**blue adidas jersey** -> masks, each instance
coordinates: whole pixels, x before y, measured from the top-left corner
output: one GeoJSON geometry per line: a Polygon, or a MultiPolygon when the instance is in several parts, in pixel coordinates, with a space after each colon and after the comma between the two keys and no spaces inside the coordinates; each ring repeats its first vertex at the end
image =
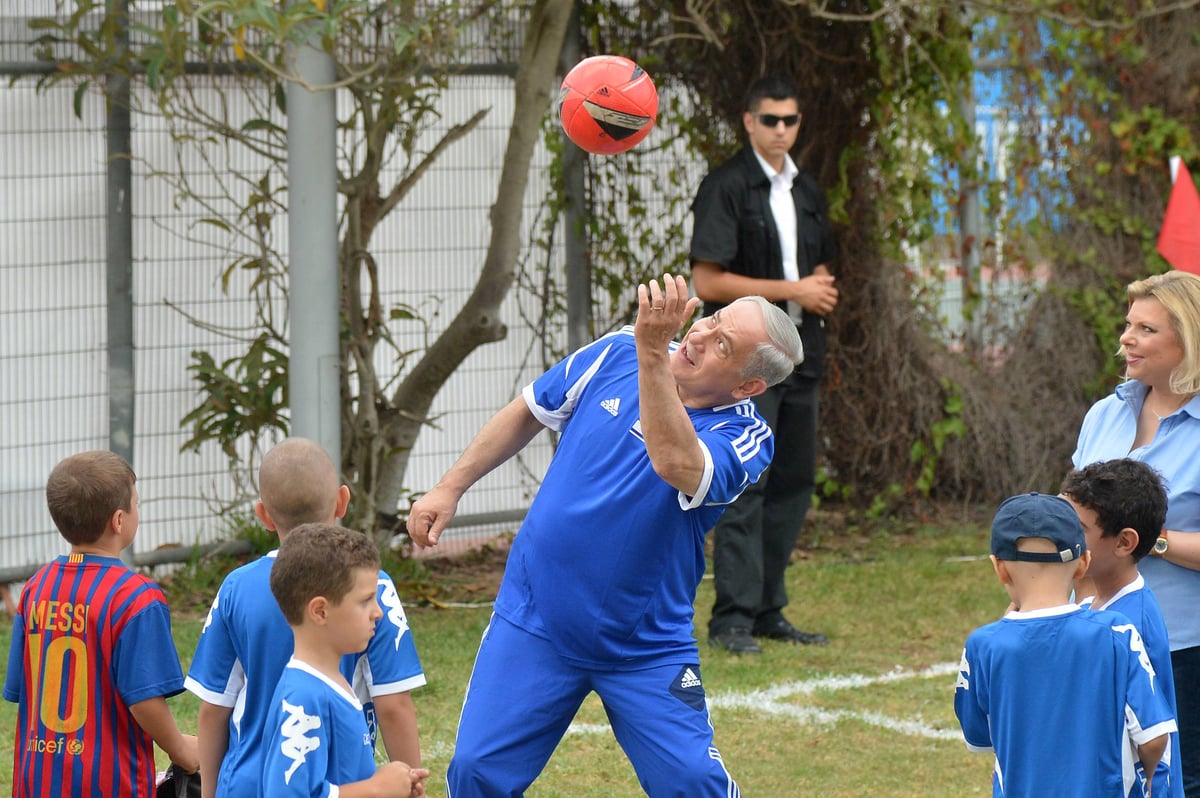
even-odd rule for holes
{"type": "Polygon", "coordinates": [[[495,607],[497,613],[514,624],[551,641],[564,659],[583,667],[637,666],[652,659],[657,664],[696,662],[692,623],[695,590],[705,570],[704,537],[725,509],[768,466],[774,449],[771,431],[748,399],[712,409],[687,409],[707,461],[701,485],[695,496],[685,496],[654,473],[640,427],[636,353],[632,327],[626,327],[575,352],[524,389],[524,398],[536,419],[561,434],[555,454],[513,545],[495,607]]]}
{"type": "Polygon", "coordinates": [[[370,778],[376,770],[370,733],[367,728],[362,705],[352,694],[302,661],[290,659],[270,700],[260,789],[255,793],[262,798],[324,798],[336,794],[336,787],[370,778]]]}
{"type": "MultiPolygon", "coordinates": [[[[271,696],[293,652],[293,634],[270,592],[269,579],[276,552],[232,571],[225,579],[207,617],[185,684],[188,690],[204,701],[231,709],[228,749],[223,759],[218,779],[217,796],[235,798],[254,794],[260,779],[266,719],[271,696]]],[[[383,612],[367,651],[343,657],[342,672],[355,689],[364,711],[372,741],[376,734],[372,697],[415,689],[426,682],[402,606],[393,583],[386,573],[380,571],[378,597],[383,612]]]]}
{"type": "MultiPolygon", "coordinates": [[[[1129,619],[1138,630],[1164,696],[1173,712],[1176,708],[1175,693],[1166,626],[1156,598],[1140,574],[1135,581],[1126,586],[1104,605],[1093,608],[1117,612],[1129,619]]],[[[1168,798],[1184,798],[1178,733],[1172,734],[1171,743],[1159,764],[1152,783],[1153,795],[1168,798]]],[[[1139,784],[1129,796],[1140,798],[1139,784]]]]}
{"type": "Polygon", "coordinates": [[[993,797],[1049,795],[1065,798],[1126,798],[1138,783],[1129,740],[1136,746],[1176,729],[1173,712],[1136,628],[1121,614],[1066,606],[1031,612],[1015,612],[970,634],[964,650],[955,692],[955,709],[969,750],[994,752],[993,797]]]}

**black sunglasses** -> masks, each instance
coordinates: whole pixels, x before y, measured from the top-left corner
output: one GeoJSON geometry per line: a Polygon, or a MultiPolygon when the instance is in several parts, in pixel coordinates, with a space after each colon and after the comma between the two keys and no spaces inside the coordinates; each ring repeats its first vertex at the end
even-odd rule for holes
{"type": "Polygon", "coordinates": [[[763,125],[770,128],[775,128],[781,121],[787,127],[792,127],[797,125],[800,120],[800,114],[781,115],[767,114],[758,114],[757,119],[763,125]]]}

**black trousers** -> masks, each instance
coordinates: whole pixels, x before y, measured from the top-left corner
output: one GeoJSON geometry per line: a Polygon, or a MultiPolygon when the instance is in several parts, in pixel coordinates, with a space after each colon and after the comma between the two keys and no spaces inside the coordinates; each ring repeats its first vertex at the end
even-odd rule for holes
{"type": "Polygon", "coordinates": [[[810,506],[815,482],[819,380],[795,375],[752,399],[774,433],[774,458],[767,471],[727,509],[714,529],[714,563],[716,598],[708,631],[714,636],[732,627],[752,627],[757,620],[768,624],[777,619],[788,602],[784,574],[810,506]]]}
{"type": "Polygon", "coordinates": [[[1181,752],[1181,765],[1184,791],[1186,798],[1200,798],[1200,646],[1170,652],[1175,686],[1177,719],[1181,752]]]}

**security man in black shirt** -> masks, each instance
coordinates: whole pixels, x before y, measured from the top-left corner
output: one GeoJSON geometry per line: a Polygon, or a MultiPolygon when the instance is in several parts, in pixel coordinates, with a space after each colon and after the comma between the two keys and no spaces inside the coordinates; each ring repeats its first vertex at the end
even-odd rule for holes
{"type": "Polygon", "coordinates": [[[799,327],[805,358],[790,377],[753,400],[776,435],[775,457],[764,476],[727,509],[715,529],[714,554],[716,597],[709,629],[709,644],[736,653],[761,653],[756,636],[799,644],[827,644],[825,635],[798,630],[781,614],[788,601],[783,575],[809,508],[815,484],[819,384],[826,345],[824,319],[835,307],[840,297],[828,265],[837,252],[824,198],[811,175],[797,168],[789,154],[796,141],[801,120],[798,91],[791,82],[777,76],[758,79],[749,89],[742,118],[749,144],[705,177],[693,202],[694,224],[690,256],[694,289],[708,316],[738,297],[759,294],[786,309],[799,327]]]}

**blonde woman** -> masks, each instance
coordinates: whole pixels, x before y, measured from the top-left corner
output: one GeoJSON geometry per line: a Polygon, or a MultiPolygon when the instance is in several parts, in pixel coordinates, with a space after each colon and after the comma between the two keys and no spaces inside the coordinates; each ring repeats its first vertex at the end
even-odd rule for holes
{"type": "Polygon", "coordinates": [[[1167,626],[1175,680],[1184,792],[1190,798],[1200,798],[1200,533],[1200,326],[1200,276],[1175,271],[1131,283],[1127,288],[1129,304],[1118,354],[1126,363],[1126,381],[1090,409],[1082,426],[1073,460],[1076,468],[1100,461],[1126,457],[1145,462],[1159,471],[1169,495],[1166,523],[1150,555],[1139,564],[1142,575],[1160,603],[1167,626]]]}

